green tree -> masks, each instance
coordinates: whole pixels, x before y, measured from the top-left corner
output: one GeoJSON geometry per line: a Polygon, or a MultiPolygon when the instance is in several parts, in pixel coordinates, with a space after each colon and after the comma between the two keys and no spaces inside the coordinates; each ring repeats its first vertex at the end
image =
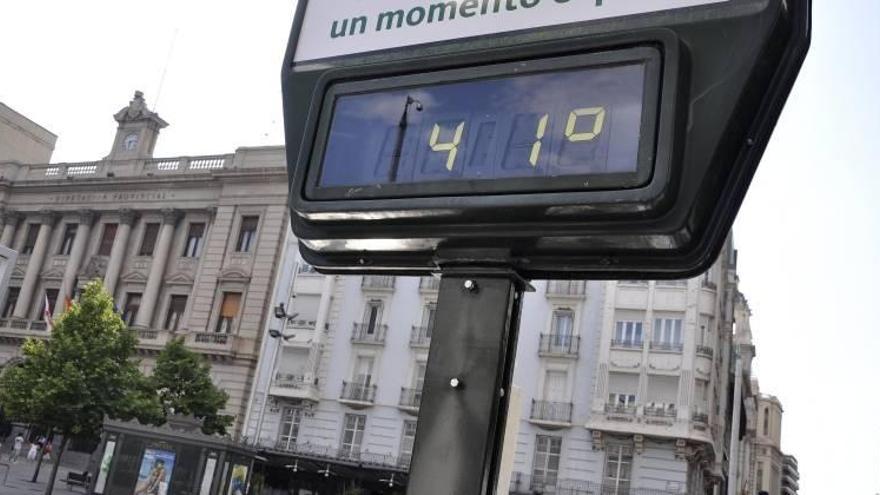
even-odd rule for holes
{"type": "Polygon", "coordinates": [[[99,435],[105,417],[124,420],[139,419],[142,423],[161,421],[162,411],[156,396],[139,370],[135,359],[136,337],[114,310],[113,300],[99,280],[87,284],[79,300],[55,321],[53,330],[47,340],[29,339],[22,345],[22,363],[6,368],[0,376],[0,400],[8,416],[16,420],[39,425],[62,435],[61,445],[57,452],[45,494],[51,495],[60,461],[71,437],[99,435]]]}
{"type": "Polygon", "coordinates": [[[203,420],[202,431],[207,434],[217,434],[224,435],[233,421],[233,416],[218,414],[225,407],[229,394],[213,385],[210,374],[210,365],[204,357],[186,348],[181,338],[170,341],[158,356],[153,374],[150,378],[153,387],[157,392],[160,401],[168,414],[174,413],[194,416],[203,420]]]}

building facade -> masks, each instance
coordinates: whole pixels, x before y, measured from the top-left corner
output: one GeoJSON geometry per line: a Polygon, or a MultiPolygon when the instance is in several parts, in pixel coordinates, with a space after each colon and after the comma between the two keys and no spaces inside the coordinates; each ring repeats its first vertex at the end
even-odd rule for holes
{"type": "Polygon", "coordinates": [[[782,480],[784,456],[781,449],[781,436],[783,408],[779,400],[771,395],[760,395],[757,403],[758,415],[757,433],[755,445],[757,452],[756,472],[755,477],[758,491],[765,491],[773,495],[782,493],[782,480]]]}
{"type": "Polygon", "coordinates": [[[144,368],[150,370],[152,358],[171,338],[184,338],[188,347],[211,359],[214,382],[231,395],[225,413],[235,415],[237,429],[245,413],[266,319],[271,314],[272,292],[288,225],[285,154],[282,147],[241,148],[230,154],[213,156],[153,158],[153,152],[160,130],[168,124],[148,108],[140,91],[115,117],[118,127],[109,155],[102,160],[82,163],[35,164],[12,160],[0,160],[0,243],[20,253],[12,271],[9,292],[0,305],[0,365],[17,356],[24,338],[47,336],[47,324],[43,316],[46,307],[57,316],[83,285],[94,279],[102,279],[127,324],[137,330],[144,368]]]}
{"type": "Polygon", "coordinates": [[[14,161],[22,163],[48,163],[51,159],[57,138],[57,136],[26,117],[0,102],[0,162],[9,161],[14,161]]]}
{"type": "MultiPolygon", "coordinates": [[[[726,492],[728,469],[735,311],[739,300],[734,251],[731,243],[707,274],[685,281],[537,281],[524,300],[514,381],[521,394],[520,409],[512,412],[519,422],[510,474],[510,494],[546,493],[713,494],[726,492]]],[[[440,280],[432,277],[417,278],[321,276],[300,260],[291,234],[288,257],[297,268],[279,281],[275,297],[297,315],[268,324],[280,338],[267,340],[245,434],[261,446],[279,469],[270,481],[285,494],[339,493],[356,485],[371,493],[395,493],[403,491],[413,444],[440,280]]]]}

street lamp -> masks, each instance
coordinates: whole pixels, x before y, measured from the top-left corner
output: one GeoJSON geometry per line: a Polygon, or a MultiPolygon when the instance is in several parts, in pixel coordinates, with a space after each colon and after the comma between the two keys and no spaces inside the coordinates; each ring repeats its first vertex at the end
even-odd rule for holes
{"type": "MultiPolygon", "coordinates": [[[[274,348],[270,375],[263,393],[263,402],[258,419],[254,439],[254,445],[258,444],[262,430],[269,393],[269,389],[276,376],[278,363],[278,356],[281,346],[280,343],[274,348]]],[[[286,309],[284,303],[279,303],[274,309],[274,315],[277,319],[282,320],[286,323],[294,320],[298,315],[298,313],[288,314],[286,309]]],[[[281,339],[287,341],[295,336],[295,334],[287,334],[280,330],[271,327],[268,331],[268,336],[273,339],[281,339]]],[[[295,273],[299,270],[295,268],[295,273]]]]}
{"type": "Polygon", "coordinates": [[[389,171],[389,183],[393,184],[397,182],[399,168],[405,132],[408,125],[408,110],[411,105],[415,105],[416,110],[420,112],[423,110],[423,104],[418,100],[408,95],[406,99],[403,112],[400,121],[391,165],[389,171]]]}

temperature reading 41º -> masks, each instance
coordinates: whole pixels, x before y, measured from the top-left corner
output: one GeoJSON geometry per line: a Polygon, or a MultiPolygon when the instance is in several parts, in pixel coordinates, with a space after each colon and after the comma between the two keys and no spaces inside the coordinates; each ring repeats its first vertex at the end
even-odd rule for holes
{"type": "Polygon", "coordinates": [[[635,173],[638,167],[639,147],[642,134],[646,71],[644,63],[623,63],[618,65],[552,71],[340,95],[336,97],[319,179],[319,187],[346,187],[457,181],[560,177],[635,173]]]}

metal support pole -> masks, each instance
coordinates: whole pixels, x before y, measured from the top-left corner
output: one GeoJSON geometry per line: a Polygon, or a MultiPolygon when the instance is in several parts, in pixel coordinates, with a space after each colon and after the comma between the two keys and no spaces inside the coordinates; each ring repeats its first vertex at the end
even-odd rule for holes
{"type": "Polygon", "coordinates": [[[441,281],[434,325],[407,491],[408,495],[492,495],[496,487],[515,357],[522,294],[527,284],[513,272],[499,270],[446,272],[441,281]]]}

